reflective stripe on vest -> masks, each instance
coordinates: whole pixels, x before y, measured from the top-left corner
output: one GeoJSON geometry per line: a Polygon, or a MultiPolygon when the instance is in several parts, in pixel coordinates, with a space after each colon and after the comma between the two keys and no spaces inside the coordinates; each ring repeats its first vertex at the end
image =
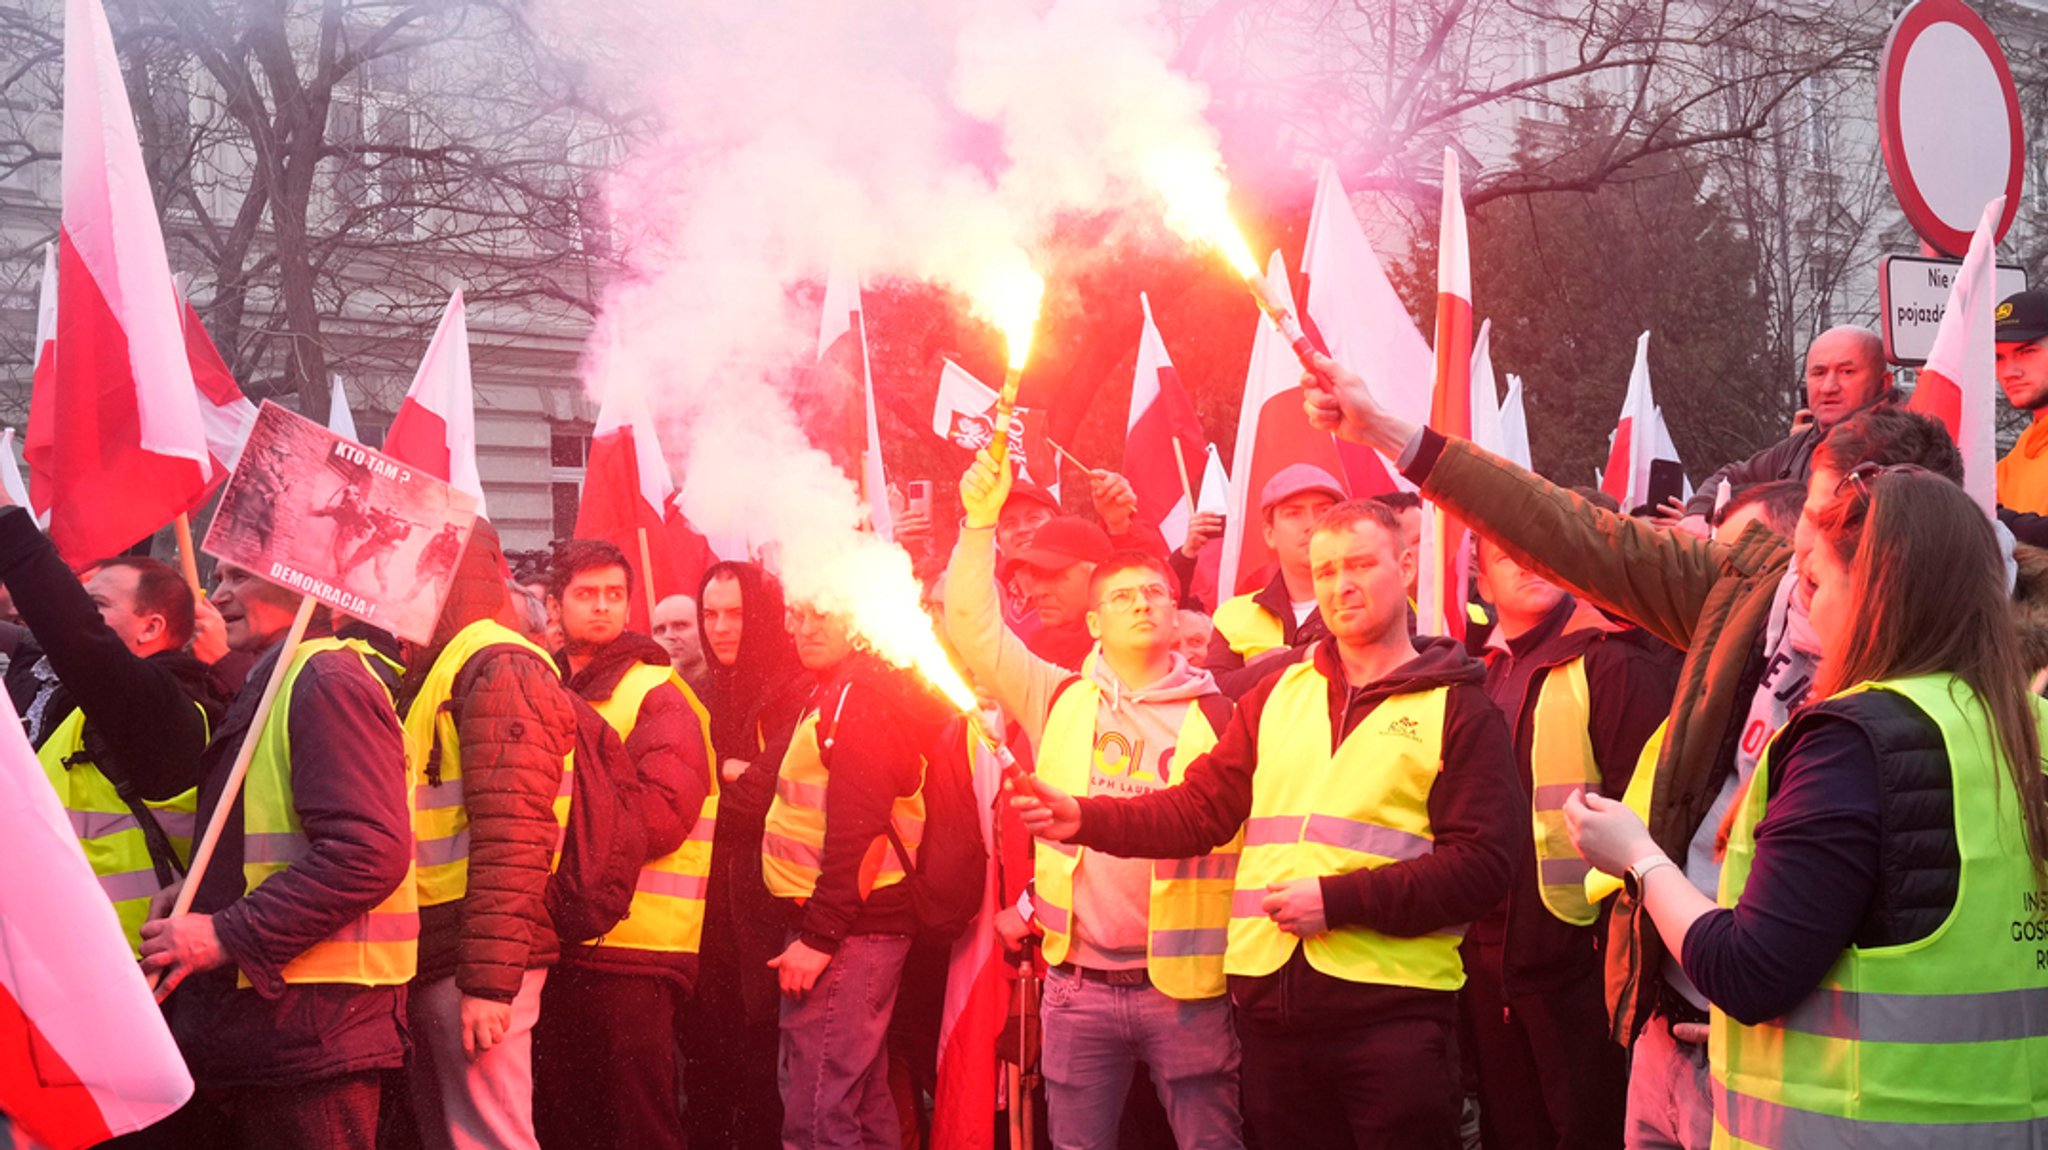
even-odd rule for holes
{"type": "MultiPolygon", "coordinates": [[[[326,638],[305,641],[297,650],[262,729],[247,736],[257,740],[243,789],[244,881],[251,894],[271,878],[283,872],[311,849],[294,803],[290,716],[296,682],[311,659],[326,653],[347,651],[361,660],[363,672],[384,687],[369,662],[383,657],[363,641],[326,638]]],[[[415,878],[409,866],[407,874],[379,904],[300,953],[283,967],[281,977],[289,984],[399,985],[410,981],[416,971],[419,924],[415,878]]],[[[388,784],[400,792],[408,791],[405,778],[393,777],[388,784]]]]}
{"type": "MultiPolygon", "coordinates": [[[[1184,1000],[1212,998],[1225,992],[1224,964],[1231,897],[1237,868],[1239,843],[1237,838],[1203,857],[1154,861],[1149,890],[1148,968],[1152,984],[1169,996],[1184,1000]]],[[[1100,754],[1096,734],[1102,689],[1087,678],[1070,683],[1047,714],[1035,773],[1050,784],[1075,795],[1089,793],[1092,767],[1100,754]]],[[[1074,876],[1086,849],[1040,841],[1035,852],[1035,903],[1037,920],[1045,932],[1043,950],[1047,963],[1066,962],[1071,944],[1074,876]]],[[[1188,701],[1170,758],[1167,782],[1183,779],[1187,766],[1214,746],[1218,737],[1198,704],[1188,701]]],[[[1105,769],[1143,769],[1163,756],[1124,746],[1122,764],[1104,764],[1105,769]]]]}
{"type": "MultiPolygon", "coordinates": [[[[819,715],[815,708],[803,715],[780,765],[776,793],[765,822],[762,849],[763,876],[770,893],[780,898],[807,899],[812,895],[820,875],[826,831],[825,795],[830,773],[820,751],[817,735],[819,715]]],[[[859,868],[859,894],[864,899],[876,889],[898,884],[906,878],[902,862],[886,835],[876,835],[867,848],[859,868]]],[[[925,809],[921,785],[917,794],[897,797],[893,802],[889,821],[914,861],[922,839],[925,809]]]]}
{"type": "MultiPolygon", "coordinates": [[[[2039,920],[2048,900],[2033,869],[2018,815],[2020,807],[1987,713],[1966,684],[1950,675],[1931,675],[1864,684],[1843,694],[1880,689],[1905,698],[1939,726],[1951,773],[1960,880],[1951,916],[1929,937],[1900,946],[1846,949],[1814,992],[1782,1018],[1747,1027],[1714,1010],[1709,1047],[1715,1106],[1714,1146],[1821,1149],[1836,1147],[2048,1147],[2048,964],[2042,942],[2015,937],[2019,926],[2039,920]]],[[[1774,741],[1756,771],[1733,826],[1721,879],[1720,904],[1738,906],[1757,854],[1755,828],[1767,812],[1774,741]]],[[[2048,706],[2035,699],[2037,722],[2048,728],[2048,706]]]]}
{"type": "MultiPolygon", "coordinates": [[[[147,917],[149,900],[162,888],[143,830],[131,808],[96,764],[84,761],[84,711],[75,708],[49,735],[35,754],[66,813],[100,886],[113,904],[131,950],[139,956],[139,930],[147,917]]],[[[182,864],[189,860],[195,829],[197,794],[196,787],[162,803],[146,802],[182,864]]]]}
{"type": "Polygon", "coordinates": [[[1434,850],[1427,801],[1440,771],[1448,687],[1390,696],[1369,712],[1333,752],[1328,682],[1310,658],[1289,668],[1279,676],[1260,716],[1251,815],[1246,824],[1231,913],[1226,970],[1231,975],[1262,976],[1280,969],[1299,945],[1315,970],[1354,982],[1454,991],[1465,981],[1458,949],[1461,925],[1415,938],[1394,937],[1363,928],[1341,928],[1304,940],[1281,931],[1260,909],[1269,884],[1377,868],[1422,857],[1434,850]]]}
{"type": "Polygon", "coordinates": [[[1585,878],[1591,869],[1571,842],[1562,809],[1571,794],[1598,789],[1602,779],[1589,735],[1590,701],[1583,655],[1546,672],[1534,709],[1531,747],[1533,838],[1538,870],[1538,893],[1546,909],[1563,922],[1584,927],[1597,919],[1597,909],[1587,900],[1585,878]]]}
{"type": "Polygon", "coordinates": [[[672,683],[695,715],[711,788],[685,842],[677,849],[643,866],[626,916],[606,934],[582,945],[665,953],[698,953],[700,946],[718,800],[718,779],[711,747],[708,714],[690,688],[670,667],[640,664],[628,670],[609,698],[593,705],[624,742],[630,738],[648,694],[672,683]]]}
{"type": "Polygon", "coordinates": [[[1282,647],[1286,642],[1283,622],[1255,600],[1254,595],[1248,594],[1228,599],[1218,607],[1212,620],[1216,630],[1225,636],[1232,651],[1247,661],[1266,651],[1282,647]]]}
{"type": "MultiPolygon", "coordinates": [[[[553,660],[535,644],[493,620],[483,619],[465,626],[440,653],[407,712],[404,725],[413,792],[417,880],[420,907],[441,905],[461,899],[467,891],[468,815],[462,797],[459,735],[456,717],[441,711],[461,671],[471,658],[488,647],[508,644],[529,650],[553,670],[553,660]],[[430,779],[426,768],[438,747],[437,779],[430,779]]],[[[565,758],[562,778],[553,807],[559,828],[566,828],[574,753],[565,758]]],[[[557,854],[563,831],[558,829],[557,854]]]]}

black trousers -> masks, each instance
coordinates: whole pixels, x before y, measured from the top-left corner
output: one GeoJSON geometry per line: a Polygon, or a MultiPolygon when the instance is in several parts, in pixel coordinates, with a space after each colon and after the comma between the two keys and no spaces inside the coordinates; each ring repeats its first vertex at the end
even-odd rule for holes
{"type": "Polygon", "coordinates": [[[184,1146],[259,1150],[373,1150],[377,1128],[381,1085],[381,1072],[365,1071],[286,1086],[252,1086],[200,1089],[178,1116],[184,1146]]]}
{"type": "Polygon", "coordinates": [[[1449,1018],[1403,1017],[1327,1029],[1262,1025],[1239,1014],[1237,1025],[1243,1052],[1242,1079],[1246,1120],[1259,1145],[1270,1150],[1456,1150],[1462,1101],[1455,1023],[1449,1018]]]}
{"type": "Polygon", "coordinates": [[[657,976],[612,973],[574,965],[559,965],[549,972],[534,1033],[533,1060],[536,1134],[543,1150],[608,1150],[619,1146],[642,1150],[683,1150],[685,1144],[680,1108],[681,1070],[675,1034],[684,992],[678,981],[657,976]]]}
{"type": "Polygon", "coordinates": [[[783,1111],[778,1084],[780,1032],[772,994],[763,1006],[753,994],[731,951],[713,946],[707,922],[707,938],[695,994],[685,1010],[680,1036],[686,1061],[686,1121],[690,1142],[706,1150],[780,1150],[783,1111]]]}
{"type": "Polygon", "coordinates": [[[1539,993],[1503,995],[1500,948],[1467,944],[1464,953],[1469,979],[1460,996],[1469,1057],[1478,1077],[1483,1146],[1488,1150],[1610,1150],[1621,1145],[1627,1090],[1627,1053],[1611,1040],[1600,969],[1593,964],[1577,978],[1539,993]]]}

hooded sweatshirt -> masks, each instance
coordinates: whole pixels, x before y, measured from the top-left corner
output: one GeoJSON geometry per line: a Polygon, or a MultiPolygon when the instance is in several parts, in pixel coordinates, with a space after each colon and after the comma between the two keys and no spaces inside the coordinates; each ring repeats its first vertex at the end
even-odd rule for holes
{"type": "MultiPolygon", "coordinates": [[[[1515,774],[1513,747],[1507,724],[1483,690],[1484,668],[1451,639],[1423,640],[1414,658],[1372,683],[1351,687],[1332,643],[1315,643],[1309,656],[1327,681],[1332,737],[1337,745],[1391,696],[1449,687],[1441,744],[1443,767],[1427,801],[1434,850],[1421,858],[1320,879],[1328,929],[1362,927],[1398,937],[1413,937],[1471,922],[1495,907],[1509,890],[1515,860],[1529,848],[1530,821],[1515,774]]],[[[1177,858],[1202,853],[1229,841],[1250,814],[1257,777],[1259,723],[1278,676],[1272,676],[1243,697],[1216,748],[1191,764],[1184,780],[1147,796],[1122,800],[1081,798],[1081,828],[1073,841],[1086,848],[1149,858],[1177,858]]],[[[1243,1020],[1252,1025],[1289,1030],[1320,1030],[1419,1014],[1450,1020],[1454,995],[1438,991],[1347,982],[1315,971],[1299,948],[1282,970],[1257,978],[1231,977],[1231,994],[1243,1020]]]]}
{"type": "MultiPolygon", "coordinates": [[[[1129,797],[1151,793],[1176,781],[1161,776],[1173,754],[1188,707],[1218,690],[1212,675],[1173,653],[1169,670],[1156,682],[1136,688],[1126,684],[1097,653],[1081,661],[1081,676],[1037,654],[1003,624],[996,593],[985,573],[993,561],[993,530],[963,528],[948,570],[947,631],[975,679],[1023,726],[1036,754],[1041,755],[1044,726],[1060,694],[1084,677],[1100,689],[1087,793],[1091,796],[1129,797]]],[[[1074,878],[1072,963],[1092,969],[1140,969],[1146,965],[1152,862],[1083,850],[1074,878]]]]}

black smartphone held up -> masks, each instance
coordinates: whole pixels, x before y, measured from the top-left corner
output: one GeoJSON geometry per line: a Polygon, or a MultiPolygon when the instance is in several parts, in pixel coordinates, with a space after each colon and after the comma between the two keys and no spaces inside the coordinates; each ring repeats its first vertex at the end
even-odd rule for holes
{"type": "Polygon", "coordinates": [[[1662,507],[1669,501],[1682,498],[1685,479],[1681,466],[1678,462],[1660,459],[1651,461],[1647,502],[1653,508],[1662,507]]]}
{"type": "Polygon", "coordinates": [[[915,514],[922,514],[929,518],[932,508],[932,482],[928,480],[915,480],[908,483],[905,489],[907,507],[909,512],[915,514]]]}

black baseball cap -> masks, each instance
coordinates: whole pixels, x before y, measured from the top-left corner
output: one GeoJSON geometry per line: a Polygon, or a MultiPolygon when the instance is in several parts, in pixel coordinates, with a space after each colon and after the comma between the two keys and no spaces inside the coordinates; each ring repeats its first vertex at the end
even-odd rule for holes
{"type": "Polygon", "coordinates": [[[1995,313],[1995,341],[1999,343],[2017,343],[2030,342],[2048,336],[2048,289],[2030,289],[2012,295],[1999,304],[1995,313]]]}

